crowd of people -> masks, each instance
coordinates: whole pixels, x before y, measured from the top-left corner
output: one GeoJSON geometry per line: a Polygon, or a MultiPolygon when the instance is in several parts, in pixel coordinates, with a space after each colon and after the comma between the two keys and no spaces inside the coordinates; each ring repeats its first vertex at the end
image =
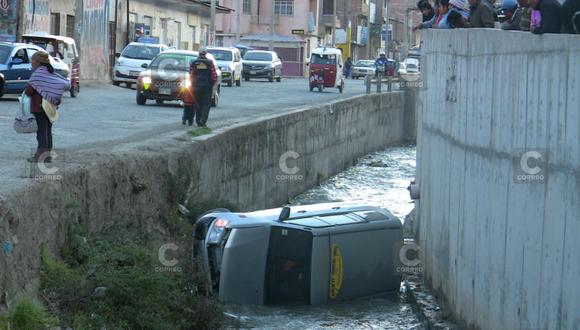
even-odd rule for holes
{"type": "Polygon", "coordinates": [[[505,30],[514,30],[529,31],[536,34],[551,33],[559,33],[580,34],[580,0],[565,0],[562,5],[556,0],[499,0],[495,3],[490,0],[435,0],[433,5],[427,0],[420,0],[417,5],[423,16],[422,23],[415,26],[413,30],[432,28],[448,29],[455,28],[490,28],[499,27],[505,30]]]}

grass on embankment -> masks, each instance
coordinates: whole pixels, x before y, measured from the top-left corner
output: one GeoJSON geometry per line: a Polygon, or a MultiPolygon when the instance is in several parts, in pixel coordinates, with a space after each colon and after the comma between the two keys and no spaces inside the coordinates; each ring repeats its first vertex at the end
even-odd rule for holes
{"type": "Polygon", "coordinates": [[[212,131],[210,128],[206,127],[200,127],[191,130],[187,133],[194,137],[210,134],[212,131]]]}
{"type": "MultiPolygon", "coordinates": [[[[52,255],[47,247],[42,248],[41,280],[38,298],[45,304],[46,308],[27,299],[23,300],[5,316],[0,316],[0,330],[23,330],[50,329],[56,326],[70,327],[76,330],[93,329],[218,329],[223,325],[223,314],[220,305],[212,299],[196,293],[196,287],[203,287],[201,273],[194,274],[194,268],[191,262],[186,262],[188,256],[182,256],[179,260],[179,270],[169,271],[161,266],[158,252],[161,242],[174,242],[181,247],[191,246],[192,221],[206,210],[226,205],[220,202],[198,202],[187,206],[190,211],[187,219],[175,214],[162,219],[158,223],[163,229],[164,235],[154,237],[142,232],[139,222],[130,222],[115,226],[90,237],[84,235],[81,224],[69,227],[67,243],[62,249],[59,257],[52,255]]],[[[182,248],[184,254],[190,254],[187,248],[182,248]]]]}

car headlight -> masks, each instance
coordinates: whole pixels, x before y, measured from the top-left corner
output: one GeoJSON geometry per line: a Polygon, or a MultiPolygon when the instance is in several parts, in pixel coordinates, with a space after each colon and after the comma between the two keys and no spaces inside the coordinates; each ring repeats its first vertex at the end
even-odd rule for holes
{"type": "Polygon", "coordinates": [[[224,236],[226,232],[226,227],[229,223],[229,221],[224,219],[219,218],[217,219],[216,219],[211,228],[207,236],[206,240],[208,244],[219,244],[224,236]]]}
{"type": "Polygon", "coordinates": [[[145,85],[146,84],[150,85],[152,82],[152,81],[151,77],[147,76],[143,76],[145,77],[142,77],[142,83],[145,85]]]}
{"type": "Polygon", "coordinates": [[[187,77],[181,81],[181,87],[184,89],[188,89],[192,86],[191,81],[189,78],[189,76],[185,76],[187,77]]]}

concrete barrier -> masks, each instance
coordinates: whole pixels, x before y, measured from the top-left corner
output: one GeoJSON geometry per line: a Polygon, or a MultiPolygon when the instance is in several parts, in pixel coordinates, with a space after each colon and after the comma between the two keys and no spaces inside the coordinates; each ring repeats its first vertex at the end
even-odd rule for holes
{"type": "Polygon", "coordinates": [[[580,35],[533,35],[529,33],[482,29],[448,31],[433,30],[422,33],[422,71],[425,87],[420,96],[417,178],[421,191],[421,198],[418,206],[420,222],[419,236],[426,280],[440,295],[447,308],[467,327],[486,329],[580,329],[580,239],[580,100],[580,35]]]}
{"type": "MultiPolygon", "coordinates": [[[[62,180],[35,184],[0,199],[0,239],[10,244],[10,249],[0,255],[0,309],[8,307],[21,294],[35,292],[38,283],[40,260],[40,247],[44,242],[55,254],[65,242],[70,225],[83,222],[91,234],[121,222],[139,218],[143,230],[155,230],[155,223],[177,209],[177,204],[189,199],[224,200],[237,205],[243,210],[252,210],[278,206],[330,176],[347,168],[358,157],[404,139],[405,97],[402,92],[355,97],[330,104],[292,111],[287,114],[217,130],[208,135],[195,138],[184,134],[169,138],[153,138],[137,146],[122,146],[113,151],[94,153],[77,167],[66,170],[62,180]]],[[[74,160],[84,156],[67,155],[74,160]]]]}

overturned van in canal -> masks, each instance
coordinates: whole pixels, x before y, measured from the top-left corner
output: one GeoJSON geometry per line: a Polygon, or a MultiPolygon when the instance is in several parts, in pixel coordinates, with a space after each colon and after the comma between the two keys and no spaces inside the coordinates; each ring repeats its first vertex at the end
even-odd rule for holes
{"type": "Polygon", "coordinates": [[[401,273],[397,272],[399,250],[403,244],[402,226],[400,220],[384,209],[369,206],[338,204],[320,204],[305,206],[296,206],[245,213],[233,213],[226,210],[213,210],[198,219],[194,233],[193,256],[207,276],[207,290],[225,303],[267,305],[288,304],[324,304],[334,301],[350,299],[398,290],[401,282],[401,273]]]}

